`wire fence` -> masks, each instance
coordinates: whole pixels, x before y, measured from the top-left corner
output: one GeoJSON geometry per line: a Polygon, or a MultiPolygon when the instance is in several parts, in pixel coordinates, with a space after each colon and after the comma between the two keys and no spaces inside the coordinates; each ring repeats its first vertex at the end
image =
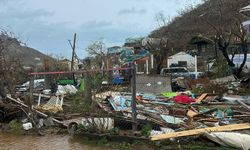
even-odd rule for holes
{"type": "MultiPolygon", "coordinates": [[[[85,113],[85,123],[92,127],[98,128],[95,130],[104,130],[100,126],[104,127],[108,129],[106,121],[110,121],[110,119],[103,119],[108,117],[112,118],[114,127],[119,127],[119,129],[132,129],[136,130],[137,125],[136,112],[136,105],[135,98],[136,94],[135,69],[131,67],[125,67],[127,68],[105,69],[95,69],[72,71],[48,72],[36,72],[30,73],[31,77],[30,86],[35,88],[30,88],[30,93],[38,93],[54,95],[53,100],[52,98],[47,102],[39,109],[45,109],[49,110],[52,105],[64,107],[67,106],[72,107],[67,109],[63,109],[64,113],[72,113],[72,108],[76,111],[85,113]],[[69,87],[74,86],[78,92],[74,92],[69,96],[65,96],[73,91],[69,87]],[[36,85],[39,80],[45,82],[40,86],[45,86],[42,88],[36,85]],[[51,89],[46,93],[47,88],[51,89]],[[70,89],[66,89],[67,85],[70,89]],[[63,99],[60,97],[66,97],[63,99]]],[[[37,104],[42,105],[41,99],[37,104]]],[[[57,106],[56,112],[60,110],[57,106]]]]}

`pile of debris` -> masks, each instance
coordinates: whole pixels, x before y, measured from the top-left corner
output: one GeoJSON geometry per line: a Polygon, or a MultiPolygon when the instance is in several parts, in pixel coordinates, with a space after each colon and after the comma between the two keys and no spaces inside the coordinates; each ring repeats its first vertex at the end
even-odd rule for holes
{"type": "MultiPolygon", "coordinates": [[[[68,120],[61,118],[59,120],[52,118],[52,122],[55,122],[67,127],[70,131],[75,130],[80,126],[89,129],[99,130],[103,132],[109,131],[122,126],[117,124],[118,120],[122,120],[124,124],[136,124],[140,131],[144,126],[150,124],[151,128],[148,137],[141,137],[155,141],[190,136],[203,135],[209,139],[222,145],[231,146],[237,148],[250,149],[250,135],[231,131],[250,129],[250,95],[246,95],[243,91],[249,87],[249,80],[245,79],[240,81],[236,81],[229,77],[212,81],[208,79],[188,80],[177,80],[178,84],[185,91],[172,92],[169,86],[171,81],[165,77],[153,77],[149,78],[145,76],[141,78],[137,78],[136,82],[137,91],[135,100],[136,104],[136,122],[132,119],[133,113],[132,114],[133,93],[112,90],[95,94],[93,98],[101,109],[103,113],[98,116],[73,117],[68,120]],[[210,89],[212,84],[216,84],[223,89],[228,93],[216,93],[222,89],[210,89]],[[203,89],[208,88],[207,92],[198,94],[193,91],[198,88],[203,89]]],[[[53,114],[57,114],[62,111],[64,115],[69,115],[67,111],[63,110],[64,98],[69,93],[74,94],[78,90],[73,86],[67,85],[65,86],[59,86],[54,96],[43,94],[31,94],[38,96],[37,104],[33,104],[32,108],[41,116],[45,118],[50,117],[45,113],[53,114]]],[[[14,102],[28,108],[24,103],[11,97],[6,97],[14,102]]],[[[125,132],[131,130],[131,127],[126,127],[125,132]]],[[[26,129],[30,128],[30,124],[26,124],[26,129]]]]}
{"type": "MultiPolygon", "coordinates": [[[[136,100],[137,106],[136,108],[138,124],[149,123],[153,126],[150,135],[151,140],[155,141],[188,136],[201,135],[201,134],[205,136],[209,139],[222,145],[232,146],[236,148],[249,149],[250,147],[249,141],[250,139],[250,135],[233,132],[224,132],[227,131],[232,131],[248,129],[250,128],[250,105],[250,95],[233,95],[233,91],[223,95],[212,93],[204,93],[197,95],[188,90],[183,92],[163,92],[158,94],[146,93],[137,93],[136,100]]],[[[128,119],[128,120],[132,118],[132,93],[116,92],[109,92],[101,93],[96,96],[101,99],[99,102],[99,106],[109,113],[116,113],[118,112],[128,119]]],[[[231,85],[236,85],[233,90],[235,91],[241,88],[242,81],[237,82],[233,81],[226,81],[227,85],[224,80],[224,84],[220,83],[220,85],[227,86],[229,90],[232,90],[231,85]]]]}

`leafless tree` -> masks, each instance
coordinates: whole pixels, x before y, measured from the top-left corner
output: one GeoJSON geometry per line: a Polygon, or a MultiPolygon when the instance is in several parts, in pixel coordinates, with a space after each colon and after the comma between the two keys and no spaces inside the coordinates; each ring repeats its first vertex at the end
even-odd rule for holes
{"type": "Polygon", "coordinates": [[[17,42],[17,43],[21,44],[21,41],[17,39],[19,38],[14,37],[14,34],[10,32],[2,30],[0,33],[0,78],[2,86],[7,87],[8,93],[14,96],[15,94],[15,87],[24,76],[25,71],[24,70],[21,63],[20,59],[16,57],[13,57],[12,54],[9,54],[8,51],[9,48],[12,44],[17,42]]]}
{"type": "Polygon", "coordinates": [[[95,59],[94,62],[96,62],[96,63],[100,69],[105,69],[107,56],[107,49],[104,42],[102,40],[98,40],[94,42],[89,45],[86,49],[86,50],[93,59],[95,59]]]}
{"type": "Polygon", "coordinates": [[[169,54],[169,39],[165,38],[149,38],[149,39],[150,40],[144,39],[148,41],[145,42],[146,45],[144,46],[148,47],[149,51],[154,55],[154,59],[157,61],[155,61],[156,65],[156,72],[159,74],[161,70],[164,66],[165,63],[166,65],[166,59],[168,58],[169,54]]]}
{"type": "MultiPolygon", "coordinates": [[[[155,15],[155,19],[157,22],[159,27],[166,26],[167,24],[167,19],[163,13],[164,12],[159,12],[155,15]]],[[[170,15],[168,18],[168,22],[170,22],[170,15]]]]}
{"type": "Polygon", "coordinates": [[[226,3],[225,0],[218,0],[217,3],[218,3],[218,7],[214,8],[210,7],[211,11],[203,14],[198,17],[201,19],[207,24],[211,27],[211,32],[210,32],[206,35],[203,34],[203,36],[210,39],[217,46],[219,51],[220,51],[227,62],[228,66],[235,68],[235,64],[233,61],[234,54],[238,52],[232,51],[230,53],[229,47],[234,44],[238,44],[239,48],[235,50],[242,52],[244,56],[243,60],[239,68],[235,69],[233,73],[238,77],[239,77],[241,73],[246,62],[247,58],[248,44],[247,46],[248,37],[246,34],[246,32],[242,26],[243,19],[244,19],[242,15],[236,9],[234,16],[230,16],[230,14],[225,14],[225,7],[226,3]],[[217,14],[212,14],[217,16],[217,21],[211,20],[211,12],[217,12],[215,13],[217,14]],[[232,58],[229,57],[230,54],[232,54],[232,58]]]}

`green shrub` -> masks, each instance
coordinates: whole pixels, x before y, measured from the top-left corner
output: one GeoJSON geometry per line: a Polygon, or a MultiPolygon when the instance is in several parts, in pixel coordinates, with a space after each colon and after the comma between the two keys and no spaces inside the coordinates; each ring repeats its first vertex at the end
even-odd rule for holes
{"type": "Polygon", "coordinates": [[[149,137],[152,130],[152,126],[149,124],[145,124],[147,125],[144,125],[140,131],[141,135],[144,136],[149,137]]]}
{"type": "Polygon", "coordinates": [[[17,120],[12,120],[9,124],[10,128],[10,132],[16,134],[22,134],[24,131],[21,123],[17,122],[17,120]]]}

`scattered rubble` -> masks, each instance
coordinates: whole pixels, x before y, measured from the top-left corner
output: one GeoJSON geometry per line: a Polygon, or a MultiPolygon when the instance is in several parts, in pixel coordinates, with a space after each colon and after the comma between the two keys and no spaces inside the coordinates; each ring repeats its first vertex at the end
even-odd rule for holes
{"type": "Polygon", "coordinates": [[[250,95],[240,95],[239,90],[247,86],[247,82],[233,80],[217,79],[221,83],[216,83],[231,90],[229,85],[233,84],[235,89],[233,93],[216,93],[217,89],[209,89],[212,93],[207,92],[197,93],[192,90],[201,85],[204,91],[209,88],[208,84],[214,84],[209,79],[187,80],[178,80],[186,90],[182,91],[172,92],[168,86],[171,85],[169,79],[149,77],[144,76],[142,77],[136,76],[140,79],[136,84],[140,84],[140,88],[135,95],[136,108],[136,123],[133,119],[133,93],[126,91],[120,91],[130,87],[122,88],[112,88],[93,93],[92,97],[93,101],[91,104],[77,102],[75,97],[70,104],[68,97],[71,95],[80,95],[77,88],[72,85],[57,86],[57,91],[49,94],[44,94],[40,89],[40,93],[35,92],[26,94],[33,98],[33,103],[31,108],[27,102],[18,98],[14,98],[8,95],[7,98],[11,103],[21,107],[24,112],[26,112],[28,120],[22,124],[24,130],[29,130],[33,128],[39,128],[55,126],[60,126],[64,128],[68,128],[69,133],[76,133],[80,132],[89,134],[116,135],[127,137],[140,138],[155,141],[202,135],[213,141],[225,146],[230,146],[236,148],[249,149],[249,144],[244,140],[234,139],[232,135],[236,135],[240,138],[247,138],[250,136],[230,131],[245,130],[250,128],[250,95]],[[82,106],[81,110],[86,109],[84,113],[77,113],[72,106],[82,106]],[[35,120],[30,121],[30,111],[34,113],[35,120]],[[136,124],[139,132],[132,131],[132,126],[136,124]],[[209,83],[202,83],[202,81],[209,81],[209,83]],[[73,110],[71,113],[69,110],[73,110]]]}

